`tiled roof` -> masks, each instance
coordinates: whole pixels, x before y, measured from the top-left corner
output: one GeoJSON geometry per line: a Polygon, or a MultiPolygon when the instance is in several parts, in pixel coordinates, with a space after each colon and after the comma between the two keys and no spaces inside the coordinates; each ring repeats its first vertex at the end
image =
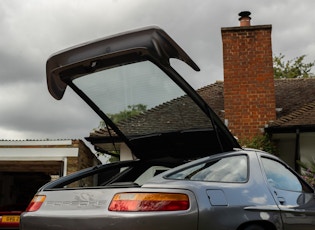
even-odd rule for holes
{"type": "MultiPolygon", "coordinates": [[[[307,79],[280,79],[275,80],[275,84],[277,116],[277,120],[270,124],[269,127],[305,126],[314,126],[315,130],[315,79],[311,78],[307,79]]],[[[224,98],[223,93],[224,85],[224,81],[219,81],[199,89],[197,91],[201,96],[210,106],[219,117],[223,120],[224,118],[224,98]]],[[[187,106],[188,103],[184,103],[185,97],[183,98],[179,98],[161,105],[153,109],[148,111],[140,116],[133,118],[133,128],[137,127],[137,123],[144,122],[148,125],[143,127],[152,129],[152,123],[154,123],[152,119],[160,113],[169,114],[169,120],[172,121],[172,109],[176,108],[174,104],[187,106]],[[150,118],[150,121],[145,119],[150,118]]],[[[106,130],[101,130],[91,133],[90,137],[97,136],[108,135],[106,130]]],[[[195,108],[193,107],[186,107],[187,110],[195,108]]],[[[157,127],[161,126],[163,124],[157,124],[157,127]]]]}
{"type": "MultiPolygon", "coordinates": [[[[283,110],[277,116],[278,119],[282,117],[290,114],[298,110],[304,106],[314,101],[315,101],[315,78],[309,78],[307,79],[287,79],[275,80],[276,103],[276,107],[283,110]]],[[[315,116],[314,119],[315,122],[315,116]]]]}
{"type": "Polygon", "coordinates": [[[315,131],[315,78],[309,78],[307,79],[289,79],[277,80],[275,81],[276,99],[276,107],[281,111],[277,113],[277,120],[270,124],[269,123],[269,128],[280,128],[301,127],[310,128],[315,131]]]}
{"type": "Polygon", "coordinates": [[[222,120],[224,116],[224,106],[223,87],[223,81],[218,81],[213,84],[209,85],[208,85],[196,91],[200,94],[200,95],[215,112],[222,120]]]}
{"type": "MultiPolygon", "coordinates": [[[[212,126],[205,114],[198,108],[196,104],[192,102],[190,98],[186,96],[183,96],[162,104],[136,116],[134,116],[126,120],[121,121],[118,125],[119,129],[127,136],[134,136],[146,134],[151,133],[155,133],[178,130],[186,129],[207,128],[211,128],[212,126]],[[188,111],[194,111],[192,112],[186,112],[188,111]]],[[[95,131],[89,135],[90,137],[101,136],[108,136],[108,131],[104,129],[95,131]]],[[[111,135],[115,136],[115,134],[111,129],[111,135]]]]}
{"type": "MultiPolygon", "coordinates": [[[[277,116],[277,120],[270,124],[271,127],[278,126],[299,126],[303,125],[306,126],[315,125],[315,78],[310,78],[306,79],[283,79],[275,80],[275,85],[277,116]]],[[[223,81],[218,81],[201,89],[197,91],[219,116],[223,119],[224,115],[223,111],[224,109],[224,104],[223,91],[224,85],[223,81]]]]}
{"type": "Polygon", "coordinates": [[[278,119],[274,122],[273,121],[272,126],[299,126],[304,125],[308,126],[309,125],[314,125],[315,127],[315,100],[311,102],[306,104],[302,106],[298,109],[292,112],[285,116],[283,116],[278,119]]]}

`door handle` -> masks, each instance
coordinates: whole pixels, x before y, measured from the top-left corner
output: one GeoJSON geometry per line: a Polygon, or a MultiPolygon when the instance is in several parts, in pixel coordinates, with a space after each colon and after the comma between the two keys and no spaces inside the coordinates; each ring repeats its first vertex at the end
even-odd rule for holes
{"type": "Polygon", "coordinates": [[[286,203],[284,198],[282,197],[277,197],[280,204],[281,205],[285,205],[285,203],[286,203]]]}

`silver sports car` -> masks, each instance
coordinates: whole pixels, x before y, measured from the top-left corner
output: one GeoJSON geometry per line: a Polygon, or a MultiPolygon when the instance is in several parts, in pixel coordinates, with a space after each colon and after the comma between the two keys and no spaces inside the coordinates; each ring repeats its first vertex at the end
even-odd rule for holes
{"type": "Polygon", "coordinates": [[[38,192],[21,217],[20,230],[115,230],[119,229],[140,230],[196,230],[223,229],[246,230],[315,229],[315,208],[314,189],[277,157],[261,151],[249,149],[242,149],[226,127],[212,110],[188,83],[191,79],[181,77],[176,69],[179,63],[173,60],[179,60],[198,72],[198,67],[182,49],[160,28],[150,27],[87,43],[56,53],[47,60],[47,80],[50,94],[57,99],[61,99],[67,87],[71,87],[104,121],[105,125],[99,135],[88,138],[98,150],[110,154],[120,152],[121,158],[129,159],[93,167],[68,175],[44,185],[38,192]]]}

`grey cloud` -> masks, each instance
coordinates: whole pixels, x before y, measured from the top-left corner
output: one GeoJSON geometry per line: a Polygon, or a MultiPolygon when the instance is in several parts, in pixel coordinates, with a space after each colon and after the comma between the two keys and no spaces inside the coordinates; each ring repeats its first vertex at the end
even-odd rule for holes
{"type": "Polygon", "coordinates": [[[48,57],[53,53],[60,50],[80,43],[132,29],[150,25],[157,25],[165,29],[196,62],[201,69],[201,73],[196,73],[181,65],[179,71],[192,80],[194,86],[199,87],[223,79],[221,27],[238,26],[238,13],[243,10],[248,10],[252,12],[252,25],[272,24],[273,49],[276,54],[281,52],[290,58],[307,54],[310,61],[315,60],[315,32],[313,28],[315,21],[313,10],[315,6],[315,0],[306,0],[298,2],[291,0],[273,1],[245,0],[241,1],[229,0],[225,1],[217,0],[178,1],[160,0],[115,0],[111,1],[95,0],[86,1],[76,0],[62,0],[46,1],[30,0],[26,1],[10,0],[1,0],[0,5],[0,27],[1,31],[0,46],[0,139],[33,138],[82,138],[88,135],[90,131],[98,125],[99,119],[69,88],[61,101],[54,100],[47,91],[45,76],[45,64],[48,57]]]}

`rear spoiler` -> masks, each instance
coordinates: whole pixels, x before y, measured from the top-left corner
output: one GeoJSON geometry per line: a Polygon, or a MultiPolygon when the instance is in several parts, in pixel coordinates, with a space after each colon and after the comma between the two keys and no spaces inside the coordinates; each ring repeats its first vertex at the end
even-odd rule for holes
{"type": "Polygon", "coordinates": [[[91,60],[104,60],[108,56],[112,56],[116,54],[121,54],[133,51],[138,52],[149,52],[151,57],[168,60],[171,58],[175,58],[183,61],[196,71],[200,70],[193,60],[188,56],[182,48],[178,46],[174,40],[170,37],[161,29],[156,27],[143,28],[145,29],[131,31],[124,33],[96,40],[76,46],[67,49],[54,54],[47,60],[46,67],[46,72],[48,89],[51,95],[56,99],[60,100],[63,96],[66,89],[68,80],[84,75],[81,71],[71,71],[71,69],[76,69],[81,66],[81,70],[85,68],[91,67],[91,60]]]}

